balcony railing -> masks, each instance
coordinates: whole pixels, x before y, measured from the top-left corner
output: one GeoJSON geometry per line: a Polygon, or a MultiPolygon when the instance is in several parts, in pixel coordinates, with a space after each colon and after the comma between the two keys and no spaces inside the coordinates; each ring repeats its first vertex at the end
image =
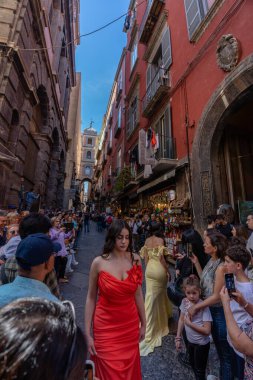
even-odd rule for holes
{"type": "Polygon", "coordinates": [[[151,116],[154,110],[157,105],[168,92],[170,88],[170,82],[169,73],[164,70],[165,69],[159,68],[156,73],[154,77],[152,79],[151,83],[147,89],[146,93],[143,100],[143,116],[147,117],[151,116]]]}
{"type": "Polygon", "coordinates": [[[145,13],[143,17],[142,22],[140,28],[140,34],[139,32],[140,38],[140,42],[144,44],[147,44],[152,34],[152,32],[158,19],[161,12],[161,10],[165,3],[165,0],[149,0],[148,3],[145,13]]]}
{"type": "Polygon", "coordinates": [[[121,132],[121,124],[120,126],[118,122],[117,122],[114,128],[114,137],[117,138],[118,138],[121,132]]]}
{"type": "Polygon", "coordinates": [[[177,159],[176,142],[176,138],[168,137],[163,135],[159,135],[159,147],[155,154],[156,161],[153,167],[152,168],[154,172],[160,172],[170,170],[174,168],[177,164],[178,160],[177,159]]]}
{"type": "Polygon", "coordinates": [[[107,155],[110,155],[112,151],[112,145],[110,141],[107,146],[107,155]]]}
{"type": "Polygon", "coordinates": [[[155,154],[155,158],[158,160],[163,159],[174,159],[177,157],[176,148],[176,140],[175,138],[167,137],[162,135],[158,135],[159,141],[159,147],[155,154]]]}

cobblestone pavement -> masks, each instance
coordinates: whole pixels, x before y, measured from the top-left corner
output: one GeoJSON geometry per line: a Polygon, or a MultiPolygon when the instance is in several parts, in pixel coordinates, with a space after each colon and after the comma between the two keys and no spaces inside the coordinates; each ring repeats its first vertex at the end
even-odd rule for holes
{"type": "MultiPolygon", "coordinates": [[[[61,286],[63,298],[71,300],[74,304],[76,310],[77,322],[81,328],[83,328],[84,322],[84,308],[88,287],[88,278],[90,265],[94,257],[100,254],[104,243],[105,231],[101,233],[97,233],[95,223],[91,223],[90,232],[85,234],[82,230],[78,246],[77,260],[79,264],[69,278],[70,282],[61,286]]],[[[191,380],[194,378],[191,370],[184,366],[178,361],[174,346],[174,338],[176,330],[177,310],[174,308],[174,317],[170,323],[170,334],[164,338],[162,346],[155,349],[155,352],[146,357],[141,357],[143,379],[148,380],[191,380]]]]}

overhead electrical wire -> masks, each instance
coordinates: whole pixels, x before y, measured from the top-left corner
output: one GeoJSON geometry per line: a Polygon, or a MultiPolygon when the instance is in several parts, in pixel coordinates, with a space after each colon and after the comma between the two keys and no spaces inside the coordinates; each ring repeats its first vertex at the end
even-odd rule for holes
{"type": "MultiPolygon", "coordinates": [[[[22,48],[18,46],[14,46],[2,43],[0,43],[0,46],[11,48],[15,50],[26,51],[42,51],[54,49],[60,49],[65,48],[69,45],[73,44],[75,41],[80,39],[81,38],[89,36],[98,32],[108,27],[129,14],[129,9],[128,11],[115,19],[100,27],[90,32],[80,35],[74,39],[63,45],[59,46],[46,47],[36,48],[22,48]]],[[[136,5],[136,7],[138,7],[143,4],[147,0],[143,0],[143,1],[136,5]]]]}

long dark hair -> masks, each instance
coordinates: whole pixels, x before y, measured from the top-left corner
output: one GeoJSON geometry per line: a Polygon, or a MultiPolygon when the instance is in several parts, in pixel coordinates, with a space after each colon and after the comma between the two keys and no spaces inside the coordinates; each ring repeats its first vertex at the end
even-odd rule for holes
{"type": "Polygon", "coordinates": [[[182,232],[182,243],[185,244],[189,243],[192,245],[192,249],[193,253],[197,256],[198,259],[202,269],[203,269],[206,264],[208,260],[208,258],[204,251],[203,242],[201,235],[196,230],[192,228],[189,228],[182,232]]]}
{"type": "Polygon", "coordinates": [[[114,220],[110,226],[106,237],[102,255],[103,258],[107,258],[113,250],[115,246],[116,237],[120,235],[121,232],[124,228],[128,230],[129,234],[129,243],[128,248],[127,250],[132,254],[132,258],[133,260],[132,247],[132,233],[130,228],[128,224],[125,220],[114,220]]]}
{"type": "Polygon", "coordinates": [[[211,245],[217,249],[216,253],[218,258],[224,261],[225,256],[226,254],[226,250],[228,246],[228,241],[226,237],[222,234],[218,232],[214,233],[207,233],[207,237],[210,239],[211,245]]]}
{"type": "Polygon", "coordinates": [[[157,222],[153,223],[151,223],[151,228],[150,233],[151,231],[151,236],[153,236],[158,237],[163,239],[164,244],[165,246],[165,241],[163,227],[161,223],[157,222]]]}
{"type": "Polygon", "coordinates": [[[70,308],[63,304],[37,298],[26,299],[24,298],[15,301],[0,309],[0,376],[1,380],[8,380],[14,378],[21,380],[54,380],[59,379],[72,380],[84,378],[85,364],[85,360],[87,356],[87,345],[83,334],[80,328],[76,326],[73,314],[70,308]]]}

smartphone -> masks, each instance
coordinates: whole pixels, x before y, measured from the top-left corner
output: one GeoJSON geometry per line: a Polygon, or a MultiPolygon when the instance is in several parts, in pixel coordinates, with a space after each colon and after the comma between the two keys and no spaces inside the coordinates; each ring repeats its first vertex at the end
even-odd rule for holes
{"type": "Polygon", "coordinates": [[[188,258],[193,256],[192,248],[192,244],[190,243],[186,243],[186,255],[188,258]]]}
{"type": "Polygon", "coordinates": [[[95,375],[95,366],[94,362],[90,360],[86,360],[85,371],[85,375],[84,380],[93,380],[95,375]]]}
{"type": "Polygon", "coordinates": [[[234,278],[234,274],[232,273],[226,273],[225,276],[225,285],[228,291],[228,293],[231,297],[233,292],[236,292],[234,278]]]}

